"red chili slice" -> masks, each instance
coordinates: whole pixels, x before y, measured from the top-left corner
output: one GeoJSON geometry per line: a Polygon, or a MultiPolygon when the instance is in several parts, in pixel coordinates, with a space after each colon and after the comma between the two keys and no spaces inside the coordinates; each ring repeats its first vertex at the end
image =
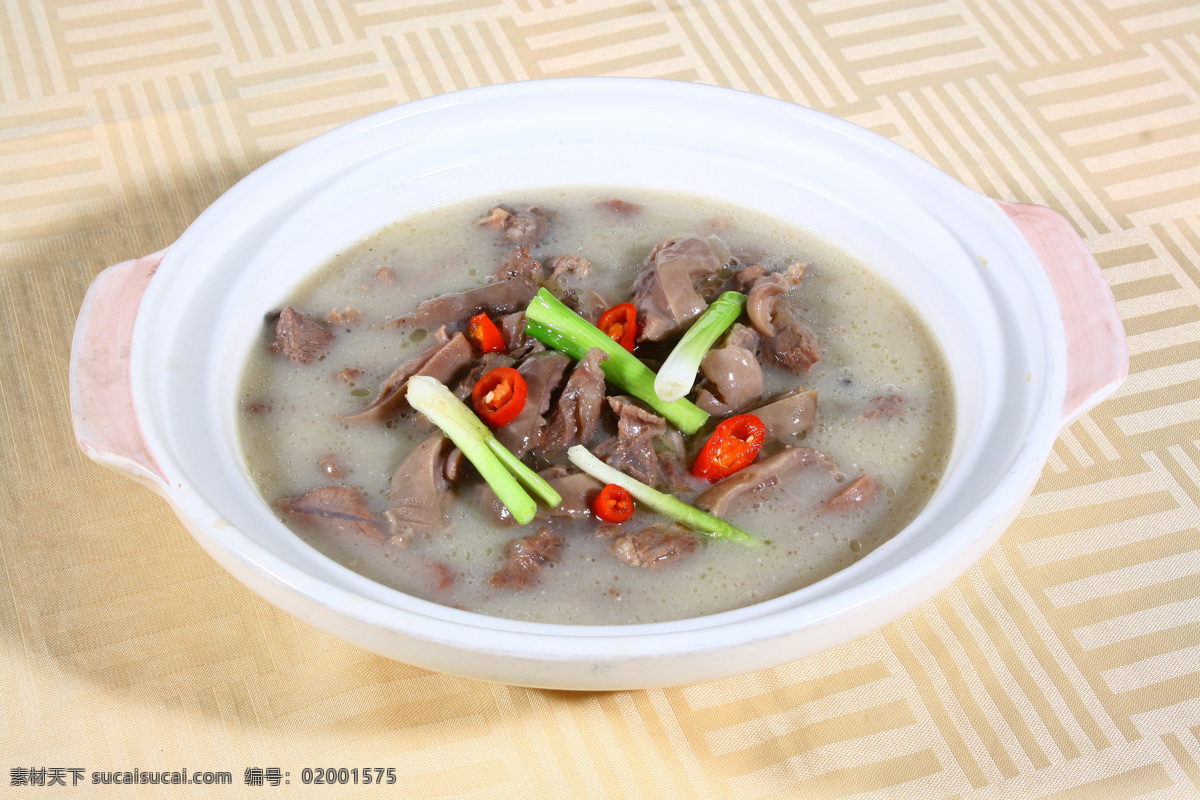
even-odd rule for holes
{"type": "Polygon", "coordinates": [[[494,428],[503,426],[514,419],[525,406],[528,390],[526,381],[515,369],[508,367],[500,367],[487,372],[474,386],[471,394],[473,407],[486,424],[494,428]]]}
{"type": "Polygon", "coordinates": [[[469,320],[467,335],[483,353],[492,352],[501,352],[505,350],[506,346],[501,332],[486,313],[480,313],[469,320]]]}
{"type": "Polygon", "coordinates": [[[754,414],[744,414],[727,419],[718,425],[695,459],[691,470],[693,475],[714,483],[736,472],[753,463],[765,441],[766,431],[764,423],[754,414]]]}
{"type": "Polygon", "coordinates": [[[633,352],[636,343],[637,329],[637,314],[635,306],[630,303],[621,303],[604,312],[597,323],[598,328],[628,351],[633,352]]]}
{"type": "Polygon", "coordinates": [[[635,506],[633,497],[626,489],[615,484],[608,484],[600,492],[593,503],[593,511],[597,517],[606,522],[613,523],[620,523],[626,521],[632,516],[635,506]]]}

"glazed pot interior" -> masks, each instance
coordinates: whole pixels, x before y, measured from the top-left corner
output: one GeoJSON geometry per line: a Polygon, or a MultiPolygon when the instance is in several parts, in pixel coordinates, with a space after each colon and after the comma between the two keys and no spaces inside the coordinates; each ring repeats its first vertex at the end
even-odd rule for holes
{"type": "Polygon", "coordinates": [[[469,198],[503,199],[566,186],[667,189],[715,198],[795,223],[838,245],[899,288],[928,322],[949,361],[956,395],[956,430],[950,465],[928,507],[907,529],[854,566],[803,590],[753,606],[704,618],[589,632],[604,636],[694,630],[786,613],[795,626],[878,600],[978,542],[1027,487],[1005,484],[1016,468],[1030,460],[1031,441],[1048,450],[1062,393],[1061,333],[1044,321],[1054,318],[1041,276],[993,203],[956,184],[907,153],[845,123],[752,96],[726,92],[716,102],[701,86],[664,92],[658,81],[614,91],[546,90],[556,102],[531,108],[506,95],[413,104],[339,130],[285,155],[252,175],[202,217],[168,255],[134,335],[146,354],[134,367],[135,393],[149,436],[161,450],[177,507],[220,546],[236,547],[251,567],[304,593],[335,587],[322,602],[371,601],[373,620],[385,620],[390,609],[439,622],[523,634],[590,635],[582,628],[483,618],[409,597],[361,577],[317,553],[282,525],[247,476],[236,435],[237,389],[248,351],[264,322],[300,282],[348,246],[403,216],[469,198]]]}

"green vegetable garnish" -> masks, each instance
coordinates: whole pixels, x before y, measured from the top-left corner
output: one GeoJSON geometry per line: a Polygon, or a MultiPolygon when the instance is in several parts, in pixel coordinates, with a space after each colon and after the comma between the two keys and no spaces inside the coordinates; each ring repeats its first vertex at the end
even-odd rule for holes
{"type": "Polygon", "coordinates": [[[610,358],[601,365],[607,379],[643,402],[686,434],[693,434],[708,420],[708,414],[687,400],[663,401],[654,390],[655,374],[638,359],[593,325],[566,306],[544,288],[534,297],[526,311],[526,325],[525,332],[548,346],[561,351],[581,361],[590,348],[601,348],[610,358]]]}
{"type": "Polygon", "coordinates": [[[714,342],[739,317],[747,302],[746,295],[731,290],[721,294],[705,311],[684,334],[658,371],[654,384],[654,388],[658,397],[667,402],[679,400],[691,391],[701,362],[714,342]]]}
{"type": "Polygon", "coordinates": [[[426,376],[413,376],[408,380],[407,399],[412,407],[426,416],[446,434],[478,471],[519,524],[528,524],[536,514],[536,503],[527,491],[532,492],[553,508],[561,504],[562,498],[542,477],[524,464],[495,438],[491,430],[461,401],[446,387],[434,378],[426,376]]]}
{"type": "Polygon", "coordinates": [[[692,530],[717,540],[730,541],[752,546],[763,546],[764,541],[730,524],[649,486],[604,463],[579,444],[570,448],[567,455],[571,463],[603,484],[615,484],[625,489],[641,504],[684,525],[692,530]]]}

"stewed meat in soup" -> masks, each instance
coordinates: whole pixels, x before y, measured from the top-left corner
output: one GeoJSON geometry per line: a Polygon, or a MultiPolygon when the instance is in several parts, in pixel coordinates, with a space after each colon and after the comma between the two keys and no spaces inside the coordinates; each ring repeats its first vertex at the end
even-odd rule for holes
{"type": "MultiPolygon", "coordinates": [[[[928,329],[902,296],[854,258],[805,230],[802,220],[782,221],[699,197],[655,192],[576,188],[465,202],[397,222],[336,256],[267,316],[260,341],[252,344],[238,400],[244,460],[264,499],[296,534],[327,556],[378,582],[435,603],[519,620],[615,625],[685,618],[745,606],[801,588],[861,559],[911,521],[931,495],[948,460],[954,404],[946,363],[928,329]],[[725,290],[745,294],[745,309],[696,363],[695,385],[686,398],[710,416],[693,434],[682,430],[610,378],[611,355],[596,347],[571,356],[529,334],[525,310],[538,291],[548,292],[590,325],[603,325],[620,303],[636,312],[636,328],[618,327],[609,333],[653,371],[725,290]],[[494,428],[494,436],[561,495],[561,506],[539,505],[531,523],[521,525],[461,450],[407,400],[410,381],[432,376],[471,408],[474,388],[502,368],[522,378],[522,408],[494,428]],[[612,521],[609,489],[567,459],[573,446],[583,446],[602,463],[766,541],[760,548],[710,538],[631,500],[632,514],[612,521]],[[692,468],[718,422],[753,414],[765,431],[761,451],[736,471],[711,483],[692,468]]],[[[504,407],[512,386],[501,382],[488,391],[489,402],[504,407]]]]}

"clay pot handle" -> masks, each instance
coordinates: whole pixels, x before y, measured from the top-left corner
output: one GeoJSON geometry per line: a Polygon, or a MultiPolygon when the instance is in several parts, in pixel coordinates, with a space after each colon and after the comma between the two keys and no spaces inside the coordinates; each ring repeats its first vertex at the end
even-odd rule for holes
{"type": "Polygon", "coordinates": [[[1113,294],[1096,261],[1070,223],[1057,212],[1043,206],[998,202],[1001,208],[1016,225],[1039,259],[1053,287],[1062,314],[1068,352],[1067,387],[1062,412],[1065,427],[1103,400],[1112,395],[1128,375],[1129,362],[1125,331],[1113,294]]]}
{"type": "Polygon", "coordinates": [[[165,489],[165,478],[146,444],[134,409],[130,371],[130,347],[135,319],[146,287],[165,254],[165,250],[151,255],[114,265],[101,272],[89,287],[77,319],[71,349],[69,387],[72,418],[76,439],[83,452],[97,462],[125,474],[158,491],[165,489]]]}

